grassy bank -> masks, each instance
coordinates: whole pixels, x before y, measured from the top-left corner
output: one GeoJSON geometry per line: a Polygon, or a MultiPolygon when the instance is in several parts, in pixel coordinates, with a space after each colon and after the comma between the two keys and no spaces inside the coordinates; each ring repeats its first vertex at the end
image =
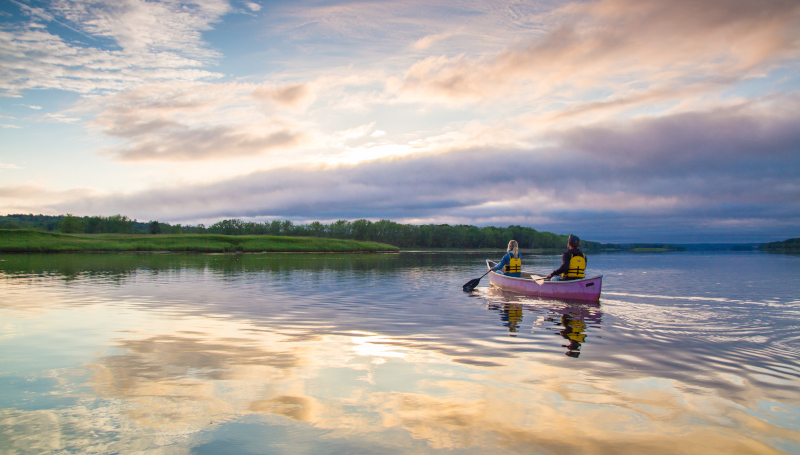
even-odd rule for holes
{"type": "Polygon", "coordinates": [[[0,252],[22,252],[139,251],[212,252],[306,252],[397,251],[397,247],[381,243],[325,238],[254,235],[178,234],[155,235],[117,234],[63,234],[24,230],[10,230],[0,229],[0,252]]]}

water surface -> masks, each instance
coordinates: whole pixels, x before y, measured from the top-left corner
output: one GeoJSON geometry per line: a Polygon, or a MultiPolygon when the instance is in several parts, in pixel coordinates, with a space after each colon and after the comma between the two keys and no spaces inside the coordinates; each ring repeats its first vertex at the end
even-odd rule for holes
{"type": "MultiPolygon", "coordinates": [[[[506,293],[489,287],[486,278],[472,295],[461,292],[461,285],[485,271],[484,256],[471,254],[417,253],[355,255],[201,254],[0,255],[0,448],[9,453],[193,453],[198,454],[463,453],[800,453],[800,256],[726,252],[720,253],[601,254],[589,256],[589,273],[605,275],[600,303],[557,301],[506,293]]],[[[558,256],[524,256],[524,269],[548,271],[558,266],[558,256]]]]}

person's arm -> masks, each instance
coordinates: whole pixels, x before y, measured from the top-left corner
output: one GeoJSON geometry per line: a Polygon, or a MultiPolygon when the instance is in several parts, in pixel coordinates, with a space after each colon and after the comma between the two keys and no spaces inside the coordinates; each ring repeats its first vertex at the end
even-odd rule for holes
{"type": "Polygon", "coordinates": [[[571,254],[569,252],[565,252],[562,256],[562,263],[560,267],[549,274],[546,278],[548,279],[554,276],[559,275],[565,273],[569,270],[569,263],[571,258],[571,254]]]}
{"type": "Polygon", "coordinates": [[[501,262],[491,269],[493,271],[499,270],[509,263],[509,261],[510,253],[508,253],[502,258],[501,262]]]}

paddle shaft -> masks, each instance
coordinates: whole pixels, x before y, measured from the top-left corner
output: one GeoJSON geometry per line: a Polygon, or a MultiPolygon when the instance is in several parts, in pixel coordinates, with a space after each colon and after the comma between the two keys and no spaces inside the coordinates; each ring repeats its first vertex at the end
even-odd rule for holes
{"type": "Polygon", "coordinates": [[[489,270],[479,278],[471,280],[462,286],[463,290],[471,292],[479,283],[481,279],[487,275],[492,270],[489,270]]]}

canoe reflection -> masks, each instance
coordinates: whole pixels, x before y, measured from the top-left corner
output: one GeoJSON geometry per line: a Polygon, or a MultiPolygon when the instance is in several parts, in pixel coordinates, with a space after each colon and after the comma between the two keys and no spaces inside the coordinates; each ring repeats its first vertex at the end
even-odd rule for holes
{"type": "Polygon", "coordinates": [[[587,327],[594,327],[599,328],[602,316],[600,303],[577,300],[555,300],[509,292],[493,287],[486,289],[485,297],[488,302],[488,309],[499,312],[503,326],[507,327],[510,336],[516,337],[523,327],[523,320],[525,316],[534,320],[531,331],[534,332],[538,326],[548,330],[555,331],[562,339],[562,347],[567,348],[565,355],[575,358],[579,357],[581,353],[581,347],[587,340],[587,327]]]}

